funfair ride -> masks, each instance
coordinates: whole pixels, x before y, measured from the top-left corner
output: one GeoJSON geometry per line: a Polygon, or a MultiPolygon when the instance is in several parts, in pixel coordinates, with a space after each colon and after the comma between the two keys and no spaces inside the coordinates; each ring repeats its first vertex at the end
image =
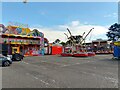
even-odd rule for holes
{"type": "Polygon", "coordinates": [[[87,37],[91,32],[94,28],[92,28],[85,36],[85,31],[81,37],[81,35],[75,36],[73,36],[68,28],[67,29],[70,35],[70,37],[65,33],[64,33],[67,37],[68,41],[70,41],[70,44],[66,45],[65,49],[64,47],[64,52],[60,55],[63,56],[68,56],[81,57],[95,56],[95,53],[93,52],[88,52],[87,49],[85,42],[85,41],[87,37]]]}

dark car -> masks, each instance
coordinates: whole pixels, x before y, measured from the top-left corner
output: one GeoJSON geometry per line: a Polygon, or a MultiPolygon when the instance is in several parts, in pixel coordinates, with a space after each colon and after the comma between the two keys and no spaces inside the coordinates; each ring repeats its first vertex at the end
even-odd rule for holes
{"type": "Polygon", "coordinates": [[[12,62],[11,58],[4,56],[0,56],[0,66],[6,66],[4,67],[9,66],[13,63],[12,62]]]}
{"type": "Polygon", "coordinates": [[[16,53],[12,55],[12,60],[15,61],[19,61],[23,60],[24,56],[18,53],[16,53]]]}

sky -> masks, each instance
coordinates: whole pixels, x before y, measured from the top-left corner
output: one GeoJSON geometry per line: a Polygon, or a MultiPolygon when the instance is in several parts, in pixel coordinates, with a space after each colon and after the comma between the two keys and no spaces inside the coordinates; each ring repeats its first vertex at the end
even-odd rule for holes
{"type": "Polygon", "coordinates": [[[54,40],[58,38],[62,41],[66,41],[67,39],[65,35],[63,34],[66,33],[69,35],[69,34],[66,29],[67,28],[69,28],[71,31],[73,35],[78,35],[84,33],[82,32],[86,32],[87,33],[90,29],[94,27],[95,28],[92,32],[87,39],[87,41],[89,41],[101,38],[106,39],[107,39],[106,35],[105,35],[108,30],[108,27],[113,24],[117,22],[118,22],[118,3],[112,2],[30,2],[26,3],[18,2],[3,2],[2,5],[2,22],[4,25],[8,25],[8,22],[17,22],[30,25],[29,26],[29,28],[33,29],[35,28],[44,33],[46,38],[51,42],[56,41],[54,40]]]}

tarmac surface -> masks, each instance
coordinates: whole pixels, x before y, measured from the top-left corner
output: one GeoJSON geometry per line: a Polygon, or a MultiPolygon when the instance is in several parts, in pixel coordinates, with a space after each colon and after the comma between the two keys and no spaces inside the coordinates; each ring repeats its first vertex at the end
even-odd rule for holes
{"type": "Polygon", "coordinates": [[[45,56],[39,56],[29,57],[25,57],[23,61],[18,61],[20,62],[14,61],[13,64],[9,67],[2,67],[2,88],[118,88],[118,61],[116,60],[112,60],[112,55],[98,55],[94,57],[63,57],[56,55],[47,55],[45,56]]]}

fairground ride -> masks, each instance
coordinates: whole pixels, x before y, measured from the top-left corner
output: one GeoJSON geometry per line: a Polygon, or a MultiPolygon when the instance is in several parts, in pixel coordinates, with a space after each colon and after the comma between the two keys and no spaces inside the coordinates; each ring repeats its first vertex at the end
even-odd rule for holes
{"type": "Polygon", "coordinates": [[[65,56],[69,56],[80,57],[95,56],[95,53],[93,52],[88,52],[85,44],[85,41],[87,37],[91,32],[94,28],[90,29],[90,30],[85,36],[85,31],[82,35],[81,37],[81,35],[73,36],[70,30],[67,28],[68,33],[69,31],[70,37],[65,33],[64,33],[67,37],[67,38],[70,43],[66,45],[65,49],[64,47],[64,52],[60,55],[65,56]]]}

